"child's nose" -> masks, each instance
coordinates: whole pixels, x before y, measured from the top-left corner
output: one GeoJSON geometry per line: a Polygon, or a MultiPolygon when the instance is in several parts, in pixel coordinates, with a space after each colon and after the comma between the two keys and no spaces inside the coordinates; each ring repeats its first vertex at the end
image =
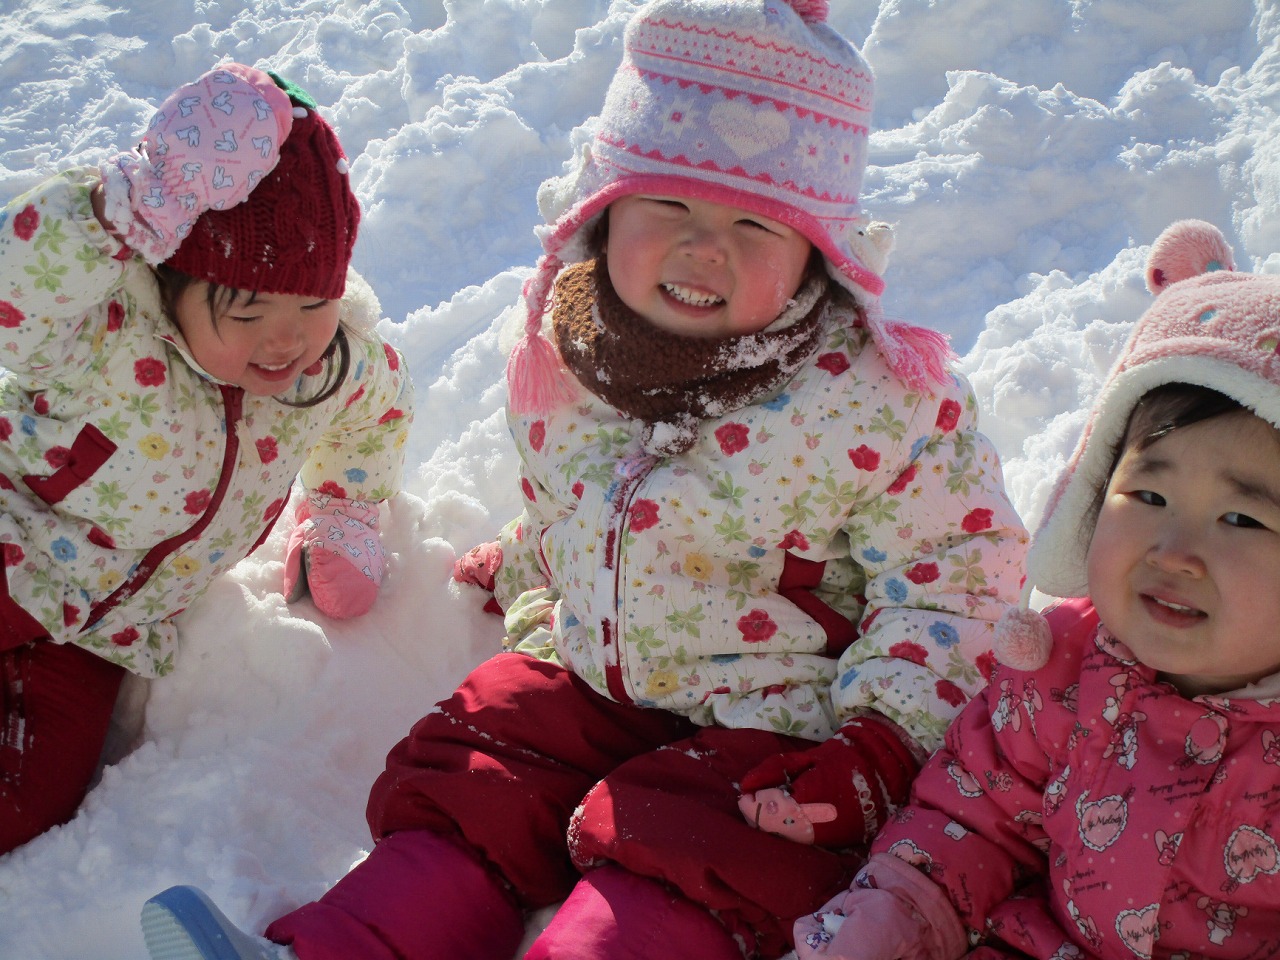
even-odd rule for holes
{"type": "Polygon", "coordinates": [[[683,246],[687,254],[697,259],[712,262],[718,262],[724,259],[726,254],[724,238],[720,230],[710,226],[693,223],[688,226],[683,242],[683,246]]]}
{"type": "Polygon", "coordinates": [[[271,341],[274,345],[283,346],[293,346],[301,342],[304,338],[304,331],[305,317],[300,313],[296,315],[289,315],[281,318],[271,327],[271,341]]]}
{"type": "Polygon", "coordinates": [[[1148,564],[1165,572],[1199,578],[1205,575],[1207,566],[1188,531],[1172,530],[1158,538],[1148,551],[1146,558],[1148,564]]]}

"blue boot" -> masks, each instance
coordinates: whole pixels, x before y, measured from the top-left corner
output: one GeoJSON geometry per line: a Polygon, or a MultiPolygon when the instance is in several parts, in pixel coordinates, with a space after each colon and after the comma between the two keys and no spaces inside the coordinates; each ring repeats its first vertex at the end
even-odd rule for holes
{"type": "Polygon", "coordinates": [[[141,923],[146,946],[152,960],[296,960],[293,950],[243,933],[225,916],[201,890],[190,886],[174,886],[151,898],[144,905],[141,912],[141,923]]]}

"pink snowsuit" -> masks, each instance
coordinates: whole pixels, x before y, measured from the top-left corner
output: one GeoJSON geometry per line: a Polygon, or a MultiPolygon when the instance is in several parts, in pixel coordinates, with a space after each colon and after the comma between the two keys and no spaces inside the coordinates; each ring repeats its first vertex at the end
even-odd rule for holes
{"type": "Polygon", "coordinates": [[[1117,960],[1180,956],[1265,957],[1280,951],[1280,716],[1273,698],[1223,695],[1184,699],[1111,636],[1086,598],[1062,602],[1047,614],[1055,639],[1050,664],[1032,673],[999,668],[990,686],[966,708],[913,786],[913,798],[876,839],[873,852],[890,852],[924,870],[945,890],[972,939],[998,949],[1008,946],[1036,958],[1095,957],[1117,960]]]}

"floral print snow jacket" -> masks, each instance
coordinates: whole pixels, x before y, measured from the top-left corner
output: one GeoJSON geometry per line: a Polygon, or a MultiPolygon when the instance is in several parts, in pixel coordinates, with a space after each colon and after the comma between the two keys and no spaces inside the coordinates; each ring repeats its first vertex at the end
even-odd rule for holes
{"type": "Polygon", "coordinates": [[[724,416],[702,421],[697,445],[679,456],[657,460],[641,451],[642,426],[576,384],[577,398],[547,415],[508,417],[522,462],[523,515],[504,528],[495,595],[506,612],[509,647],[560,661],[609,698],[687,715],[698,724],[770,730],[816,741],[827,739],[848,719],[874,710],[897,722],[927,750],[936,748],[949,721],[987,679],[994,622],[1019,593],[1027,535],[1004,491],[997,454],[976,426],[976,398],[959,376],[933,396],[911,391],[891,372],[847,300],[831,298],[827,340],[780,394],[724,416]]]}
{"type": "MultiPolygon", "coordinates": [[[[56,642],[74,642],[142,676],[161,676],[173,667],[175,632],[171,619],[201,594],[213,579],[247,555],[267,536],[300,472],[305,487],[353,499],[382,500],[399,490],[405,437],[411,420],[411,384],[401,356],[370,332],[351,338],[353,368],[337,394],[316,407],[297,408],[214,381],[194,363],[178,330],[163,314],[153,271],[102,229],[89,205],[97,170],[80,169],[57,175],[0,211],[0,438],[0,547],[8,596],[56,642]]],[[[366,329],[378,320],[376,298],[353,273],[342,306],[347,321],[366,329]]],[[[314,396],[323,377],[303,376],[296,397],[314,396]]]]}
{"type": "Polygon", "coordinates": [[[966,709],[915,783],[912,800],[875,840],[875,851],[893,853],[925,869],[944,889],[975,942],[981,936],[1036,958],[1078,958],[1271,957],[1280,950],[1280,678],[1266,679],[1246,696],[1200,696],[1188,701],[1160,680],[1104,628],[1087,599],[1063,602],[1047,614],[1054,633],[1053,655],[1045,668],[1029,673],[1001,667],[987,690],[966,709]]]}

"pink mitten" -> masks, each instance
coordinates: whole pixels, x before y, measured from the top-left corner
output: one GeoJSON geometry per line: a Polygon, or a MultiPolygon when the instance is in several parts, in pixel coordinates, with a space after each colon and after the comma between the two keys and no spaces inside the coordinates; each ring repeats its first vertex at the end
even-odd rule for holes
{"type": "Polygon", "coordinates": [[[762,829],[799,842],[838,847],[854,846],[869,841],[886,820],[891,809],[904,802],[920,765],[889,722],[869,718],[850,721],[832,738],[810,749],[770,756],[742,778],[739,808],[748,822],[762,829]]]}
{"type": "Polygon", "coordinates": [[[456,561],[453,570],[453,579],[458,582],[476,584],[491,595],[484,606],[484,610],[501,616],[504,612],[493,595],[496,574],[502,563],[503,558],[501,545],[497,540],[475,546],[456,561]]]}
{"type": "Polygon", "coordinates": [[[137,148],[107,159],[100,166],[104,186],[105,214],[126,244],[154,265],[164,261],[174,253],[194,222],[206,209],[224,209],[246,200],[255,185],[274,168],[279,158],[279,148],[293,125],[292,105],[286,93],[264,72],[240,64],[225,63],[173,93],[161,104],[137,148]]]}
{"type": "Polygon", "coordinates": [[[796,960],[956,960],[968,950],[967,937],[955,911],[942,890],[921,871],[890,854],[877,854],[862,868],[848,891],[836,896],[815,913],[798,919],[794,926],[796,960]]]}
{"type": "Polygon", "coordinates": [[[284,563],[283,592],[288,601],[297,600],[309,592],[317,608],[326,615],[340,620],[362,615],[373,605],[382,579],[385,562],[377,528],[378,510],[376,503],[344,499],[312,492],[297,508],[298,523],[287,541],[284,563]]]}

